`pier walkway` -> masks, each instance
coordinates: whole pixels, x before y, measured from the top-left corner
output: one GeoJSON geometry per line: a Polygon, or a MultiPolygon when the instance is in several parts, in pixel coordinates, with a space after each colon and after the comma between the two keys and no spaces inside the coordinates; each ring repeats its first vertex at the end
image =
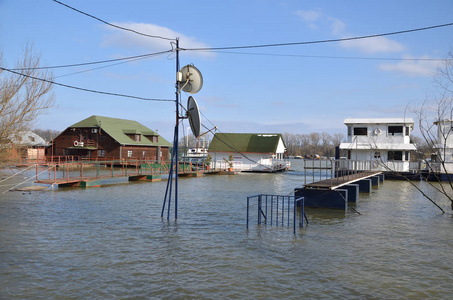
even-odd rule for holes
{"type": "MultiPolygon", "coordinates": [[[[105,180],[117,178],[126,178],[130,181],[161,181],[163,176],[168,176],[171,165],[167,162],[158,163],[136,160],[104,160],[102,161],[85,161],[56,163],[50,162],[36,164],[36,168],[35,183],[44,184],[61,187],[97,187],[101,185],[101,180],[105,180]]],[[[206,174],[216,173],[202,164],[185,163],[181,162],[178,166],[178,176],[202,176],[206,174]]]]}
{"type": "Polygon", "coordinates": [[[384,172],[377,170],[373,170],[370,168],[364,168],[357,162],[353,163],[354,169],[344,168],[344,161],[310,161],[304,162],[305,176],[305,185],[301,188],[295,188],[294,197],[304,197],[306,207],[332,208],[335,209],[347,209],[349,203],[354,203],[358,202],[360,193],[370,193],[373,187],[378,187],[384,180],[384,172]],[[307,179],[312,179],[312,182],[307,182],[307,179]]]}
{"type": "Polygon", "coordinates": [[[359,181],[377,176],[382,174],[381,170],[376,172],[366,172],[350,174],[343,176],[331,178],[311,183],[305,185],[306,188],[310,188],[327,189],[334,190],[346,185],[352,184],[359,181]]]}

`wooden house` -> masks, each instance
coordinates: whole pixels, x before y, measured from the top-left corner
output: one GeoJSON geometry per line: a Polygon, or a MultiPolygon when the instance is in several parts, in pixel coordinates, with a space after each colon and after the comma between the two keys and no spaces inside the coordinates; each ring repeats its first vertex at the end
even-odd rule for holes
{"type": "Polygon", "coordinates": [[[8,147],[7,154],[9,159],[11,160],[27,162],[37,162],[45,160],[45,150],[48,145],[43,138],[36,134],[31,131],[21,131],[11,135],[8,140],[8,147]]]}
{"type": "Polygon", "coordinates": [[[95,159],[95,158],[112,159],[135,159],[157,161],[165,161],[169,159],[169,155],[171,144],[154,131],[135,121],[129,120],[97,116],[94,115],[70,126],[52,141],[52,145],[49,147],[51,155],[56,156],[71,156],[95,159]]]}
{"type": "Polygon", "coordinates": [[[216,169],[228,169],[232,167],[234,171],[272,172],[289,169],[290,166],[289,161],[284,159],[284,155],[286,148],[281,134],[272,134],[264,133],[260,134],[238,133],[216,133],[213,138],[207,151],[212,159],[211,165],[216,169]]]}

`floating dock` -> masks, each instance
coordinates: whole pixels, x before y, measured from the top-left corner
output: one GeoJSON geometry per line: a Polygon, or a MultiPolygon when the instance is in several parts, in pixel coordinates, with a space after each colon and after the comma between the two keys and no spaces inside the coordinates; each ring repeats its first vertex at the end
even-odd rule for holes
{"type": "Polygon", "coordinates": [[[384,180],[384,174],[379,171],[377,172],[361,172],[338,177],[335,177],[307,184],[301,188],[296,188],[294,194],[295,197],[304,197],[305,201],[305,207],[313,207],[339,209],[347,209],[348,205],[348,202],[358,202],[359,197],[359,193],[370,193],[373,187],[378,187],[384,180]]]}
{"type": "MultiPolygon", "coordinates": [[[[89,162],[67,162],[58,164],[54,163],[49,163],[40,165],[36,164],[36,178],[35,183],[50,185],[60,187],[79,187],[84,188],[101,186],[101,182],[105,183],[106,181],[117,178],[124,178],[130,181],[160,181],[169,174],[170,164],[166,163],[145,163],[138,161],[121,162],[121,164],[117,161],[91,161],[89,162]],[[47,176],[43,175],[48,172],[47,176]]],[[[180,163],[178,167],[178,176],[183,177],[195,177],[202,176],[206,174],[215,174],[219,172],[209,170],[202,165],[187,163],[180,163]]]]}

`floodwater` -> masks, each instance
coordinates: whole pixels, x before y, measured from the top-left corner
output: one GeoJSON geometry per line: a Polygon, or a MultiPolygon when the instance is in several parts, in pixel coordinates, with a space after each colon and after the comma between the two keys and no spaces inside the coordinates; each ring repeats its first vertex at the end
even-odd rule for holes
{"type": "Polygon", "coordinates": [[[400,298],[423,299],[450,299],[453,276],[453,241],[452,236],[453,220],[449,202],[429,189],[425,181],[415,183],[437,199],[447,213],[443,214],[406,181],[387,181],[369,194],[361,194],[359,202],[345,211],[307,209],[308,225],[294,233],[292,227],[263,225],[259,226],[254,222],[246,229],[246,196],[264,193],[287,195],[304,182],[300,161],[292,160],[292,172],[273,174],[243,174],[180,179],[178,219],[174,220],[173,210],[169,221],[160,217],[167,182],[139,183],[125,183],[86,189],[68,188],[35,192],[8,192],[0,195],[0,299],[234,299],[258,298],[273,299],[393,299],[400,298]]]}

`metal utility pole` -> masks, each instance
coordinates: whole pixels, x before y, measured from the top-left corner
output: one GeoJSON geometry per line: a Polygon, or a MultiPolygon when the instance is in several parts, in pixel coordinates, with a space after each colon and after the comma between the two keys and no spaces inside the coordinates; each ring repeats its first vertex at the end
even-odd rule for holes
{"type": "MultiPolygon", "coordinates": [[[[167,221],[170,217],[171,200],[173,181],[173,176],[175,180],[175,189],[174,193],[175,203],[175,220],[177,219],[178,203],[178,169],[179,165],[178,152],[178,144],[179,122],[180,118],[179,113],[179,108],[180,102],[179,93],[178,80],[176,80],[175,89],[176,87],[176,98],[175,102],[176,106],[176,119],[174,133],[173,148],[171,158],[171,162],[165,195],[161,215],[163,218],[166,203],[168,195],[167,221]],[[175,174],[172,173],[175,171],[175,174]]],[[[179,62],[179,37],[176,40],[176,75],[180,69],[179,62]]]]}

